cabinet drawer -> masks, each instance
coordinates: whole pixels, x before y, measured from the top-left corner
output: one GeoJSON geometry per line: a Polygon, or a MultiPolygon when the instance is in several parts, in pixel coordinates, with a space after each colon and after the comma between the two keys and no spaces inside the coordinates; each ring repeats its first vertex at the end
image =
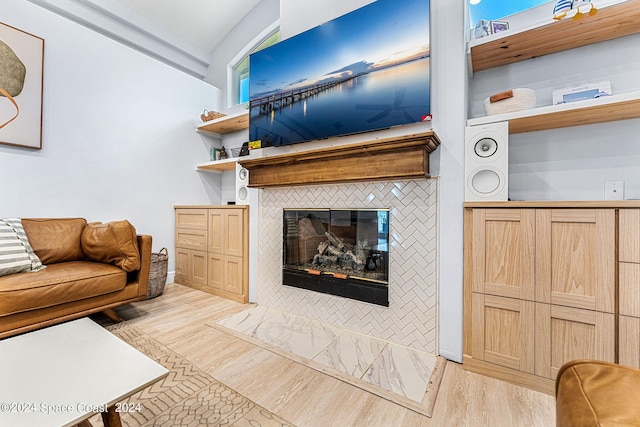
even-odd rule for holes
{"type": "Polygon", "coordinates": [[[200,230],[207,230],[207,209],[191,209],[179,208],[175,210],[176,224],[176,228],[180,228],[200,230]]]}
{"type": "Polygon", "coordinates": [[[180,229],[176,229],[175,242],[175,246],[178,247],[207,251],[207,237],[206,230],[180,229]]]}

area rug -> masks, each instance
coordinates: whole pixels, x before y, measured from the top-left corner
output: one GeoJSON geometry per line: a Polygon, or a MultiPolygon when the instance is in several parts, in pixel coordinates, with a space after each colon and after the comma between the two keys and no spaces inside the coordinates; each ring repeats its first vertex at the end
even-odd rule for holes
{"type": "MultiPolygon", "coordinates": [[[[227,387],[168,348],[139,330],[125,321],[104,327],[109,331],[169,370],[169,375],[162,380],[134,395],[125,401],[131,405],[122,405],[134,409],[130,412],[120,414],[123,426],[232,426],[272,427],[279,426],[295,427],[294,426],[227,387]]],[[[89,420],[94,425],[103,425],[100,416],[96,415],[89,420]]]]}

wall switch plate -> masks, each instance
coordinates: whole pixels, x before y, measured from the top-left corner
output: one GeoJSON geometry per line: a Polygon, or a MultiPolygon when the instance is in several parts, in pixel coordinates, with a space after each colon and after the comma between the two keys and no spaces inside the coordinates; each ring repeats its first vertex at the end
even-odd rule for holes
{"type": "Polygon", "coordinates": [[[624,181],[605,181],[604,192],[604,200],[624,200],[624,181]]]}

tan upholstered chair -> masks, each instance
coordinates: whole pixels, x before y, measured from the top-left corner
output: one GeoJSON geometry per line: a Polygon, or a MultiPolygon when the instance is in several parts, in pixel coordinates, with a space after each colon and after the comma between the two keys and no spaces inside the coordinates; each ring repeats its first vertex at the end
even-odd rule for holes
{"type": "Polygon", "coordinates": [[[594,426],[603,427],[640,426],[640,370],[611,363],[592,360],[574,360],[563,365],[559,371],[556,381],[556,413],[557,427],[587,427],[594,426]]]}

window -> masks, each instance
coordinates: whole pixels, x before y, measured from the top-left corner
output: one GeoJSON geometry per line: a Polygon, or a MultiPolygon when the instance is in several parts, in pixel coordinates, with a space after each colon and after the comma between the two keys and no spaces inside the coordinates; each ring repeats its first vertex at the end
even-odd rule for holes
{"type": "Polygon", "coordinates": [[[230,105],[238,105],[249,101],[249,78],[250,74],[249,65],[249,56],[253,53],[275,44],[280,41],[280,31],[277,27],[275,31],[271,31],[264,37],[259,37],[257,45],[253,43],[249,46],[235,63],[232,68],[230,83],[231,85],[230,92],[232,95],[230,98],[230,105]]]}
{"type": "MultiPolygon", "coordinates": [[[[542,4],[551,2],[551,0],[518,0],[514,1],[494,0],[469,0],[469,5],[470,23],[472,28],[482,19],[490,21],[494,20],[498,20],[507,16],[538,6],[542,4]]],[[[551,5],[549,13],[553,10],[553,5],[551,5]]]]}

